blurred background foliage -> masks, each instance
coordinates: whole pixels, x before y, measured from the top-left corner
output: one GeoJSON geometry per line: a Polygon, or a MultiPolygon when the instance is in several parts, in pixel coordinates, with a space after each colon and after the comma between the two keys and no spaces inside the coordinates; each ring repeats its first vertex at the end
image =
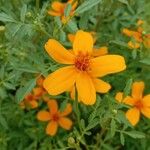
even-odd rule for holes
{"type": "MultiPolygon", "coordinates": [[[[146,85],[145,93],[150,93],[150,50],[142,47],[138,51],[129,49],[127,45],[129,38],[125,37],[121,32],[123,28],[136,29],[136,23],[139,18],[145,21],[144,29],[148,34],[150,31],[150,0],[79,0],[78,7],[83,7],[76,14],[67,24],[63,25],[58,17],[52,17],[47,14],[47,10],[51,8],[51,4],[52,0],[0,0],[0,150],[30,150],[75,149],[91,149],[114,150],[150,150],[150,121],[142,116],[140,123],[134,128],[129,124],[124,115],[125,106],[117,104],[114,98],[115,93],[123,90],[129,95],[132,82],[136,80],[141,80],[145,81],[146,85]],[[32,110],[22,110],[18,105],[21,99],[20,95],[31,83],[34,88],[37,75],[41,75],[45,76],[59,67],[47,54],[44,49],[45,42],[50,38],[54,38],[62,42],[64,46],[70,48],[70,44],[67,37],[68,33],[74,33],[79,29],[96,32],[97,41],[95,46],[108,46],[110,53],[124,55],[127,65],[127,70],[114,76],[105,77],[106,81],[110,82],[113,88],[107,95],[98,95],[96,104],[92,106],[85,106],[80,104],[81,121],[79,130],[74,112],[72,116],[74,123],[73,129],[69,132],[60,129],[58,134],[54,137],[47,136],[44,131],[45,123],[41,123],[36,120],[36,115],[38,111],[45,107],[44,103],[40,102],[39,108],[32,110]],[[87,3],[86,7],[83,6],[87,3]]],[[[68,101],[73,104],[73,101],[69,100],[68,93],[55,97],[59,102],[61,108],[68,101]]]]}

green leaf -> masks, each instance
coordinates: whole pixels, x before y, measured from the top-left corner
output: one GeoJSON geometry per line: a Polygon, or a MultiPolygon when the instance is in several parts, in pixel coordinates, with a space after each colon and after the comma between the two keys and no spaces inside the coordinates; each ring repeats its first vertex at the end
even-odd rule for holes
{"type": "Polygon", "coordinates": [[[86,128],[87,131],[93,128],[97,125],[99,124],[99,120],[100,119],[97,118],[93,119],[93,120],[89,122],[88,126],[86,128]]]}
{"type": "Polygon", "coordinates": [[[20,103],[29,92],[33,89],[36,84],[36,78],[34,79],[32,79],[26,83],[24,87],[19,88],[16,94],[16,99],[17,103],[20,103]]]}
{"type": "Polygon", "coordinates": [[[60,17],[55,17],[54,20],[58,27],[61,28],[62,24],[61,19],[60,21],[60,17]]]}
{"type": "Polygon", "coordinates": [[[16,22],[16,20],[11,16],[10,16],[7,14],[3,12],[1,13],[0,14],[0,21],[5,22],[16,22]]]}
{"type": "Polygon", "coordinates": [[[140,61],[140,62],[146,65],[150,65],[150,58],[145,58],[140,61]]]}
{"type": "Polygon", "coordinates": [[[76,23],[74,21],[70,20],[67,25],[67,27],[72,31],[70,32],[75,32],[73,33],[77,32],[78,28],[76,23]]]}
{"type": "Polygon", "coordinates": [[[141,132],[137,131],[131,131],[129,132],[125,132],[125,134],[126,134],[133,138],[145,138],[145,134],[141,132]]]}
{"type": "Polygon", "coordinates": [[[125,143],[125,139],[123,133],[120,133],[120,140],[122,145],[126,144],[125,143]]]}
{"type": "Polygon", "coordinates": [[[62,111],[66,108],[68,101],[68,99],[65,100],[64,99],[60,106],[60,111],[62,111]]]}
{"type": "Polygon", "coordinates": [[[111,137],[114,137],[116,130],[116,123],[114,119],[112,119],[111,122],[110,126],[111,124],[110,134],[111,132],[111,137]]]}
{"type": "Polygon", "coordinates": [[[131,78],[127,80],[126,85],[123,92],[124,93],[124,97],[128,96],[130,93],[131,88],[133,81],[133,79],[131,78]]]}
{"type": "Polygon", "coordinates": [[[28,5],[24,4],[21,10],[20,19],[23,23],[25,21],[25,17],[27,10],[27,6],[28,5]]]}
{"type": "Polygon", "coordinates": [[[126,0],[117,0],[120,2],[124,4],[128,5],[128,1],[126,0]]]}
{"type": "Polygon", "coordinates": [[[67,5],[64,11],[64,14],[67,18],[70,14],[70,12],[72,8],[71,4],[70,3],[68,4],[67,5]]]}
{"type": "Polygon", "coordinates": [[[8,125],[5,118],[1,115],[3,114],[0,114],[0,124],[5,128],[3,129],[8,129],[8,125]]]}
{"type": "Polygon", "coordinates": [[[86,1],[82,4],[76,9],[75,14],[80,14],[90,9],[95,6],[102,1],[100,0],[88,0],[86,1]]]}

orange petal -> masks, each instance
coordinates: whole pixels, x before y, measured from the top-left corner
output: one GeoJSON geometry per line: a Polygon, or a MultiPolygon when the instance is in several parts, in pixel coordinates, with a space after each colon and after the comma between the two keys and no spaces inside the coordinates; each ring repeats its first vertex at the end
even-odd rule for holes
{"type": "Polygon", "coordinates": [[[134,42],[130,41],[129,40],[128,45],[131,49],[137,49],[141,46],[140,45],[138,42],[134,42]]]}
{"type": "Polygon", "coordinates": [[[44,77],[40,76],[37,80],[36,83],[38,86],[43,87],[44,77]]]}
{"type": "Polygon", "coordinates": [[[38,107],[38,102],[35,100],[30,101],[28,102],[29,106],[29,107],[33,108],[33,109],[38,107]]]}
{"type": "Polygon", "coordinates": [[[68,38],[71,43],[73,43],[75,38],[75,35],[73,34],[68,34],[68,38]]]}
{"type": "Polygon", "coordinates": [[[34,96],[40,98],[44,93],[45,92],[43,88],[39,87],[37,87],[33,89],[33,92],[34,96]]]}
{"type": "Polygon", "coordinates": [[[146,117],[149,118],[150,118],[150,107],[145,107],[141,109],[142,114],[146,117]]]}
{"type": "Polygon", "coordinates": [[[95,103],[96,99],[96,92],[93,81],[92,80],[86,73],[81,73],[78,77],[76,81],[76,85],[78,93],[79,96],[81,101],[85,104],[87,105],[91,105],[95,103]]]}
{"type": "Polygon", "coordinates": [[[132,35],[132,30],[130,30],[126,28],[125,27],[122,31],[122,33],[126,35],[127,36],[131,37],[132,35]]]}
{"type": "Polygon", "coordinates": [[[55,10],[57,12],[62,12],[63,14],[62,10],[64,9],[65,5],[63,3],[56,1],[54,2],[53,2],[51,6],[53,10],[55,10]]]}
{"type": "Polygon", "coordinates": [[[94,86],[96,90],[96,92],[103,93],[107,93],[111,88],[110,84],[99,79],[93,79],[94,86]]]}
{"type": "Polygon", "coordinates": [[[46,129],[46,133],[49,135],[54,136],[56,134],[58,127],[58,123],[54,121],[50,121],[47,126],[46,129]]]}
{"type": "Polygon", "coordinates": [[[123,98],[123,92],[118,92],[115,97],[115,98],[120,104],[122,102],[123,98]]]}
{"type": "Polygon", "coordinates": [[[86,54],[90,54],[92,53],[93,45],[93,38],[90,33],[82,31],[83,30],[80,30],[76,33],[75,38],[73,44],[73,49],[75,54],[78,55],[79,53],[86,54]]]}
{"type": "Polygon", "coordinates": [[[61,13],[59,12],[57,12],[50,10],[49,9],[48,14],[51,16],[61,16],[61,13]]]}
{"type": "Polygon", "coordinates": [[[39,113],[38,111],[37,118],[38,120],[43,121],[49,121],[50,119],[50,113],[46,111],[40,111],[39,113]]]}
{"type": "Polygon", "coordinates": [[[49,100],[47,104],[50,111],[50,114],[55,114],[58,110],[58,105],[56,100],[49,100]]]}
{"type": "Polygon", "coordinates": [[[93,76],[98,77],[102,77],[109,74],[114,73],[116,73],[122,71],[126,69],[126,65],[125,62],[124,57],[117,55],[104,55],[106,56],[102,56],[94,58],[91,61],[91,72],[93,76]]]}
{"type": "Polygon", "coordinates": [[[59,125],[63,128],[67,130],[69,130],[71,128],[72,124],[73,124],[71,120],[65,117],[61,117],[59,120],[59,125]]]}
{"type": "Polygon", "coordinates": [[[123,103],[128,104],[126,105],[134,106],[136,104],[137,100],[129,96],[128,96],[123,99],[123,103]]]}
{"type": "Polygon", "coordinates": [[[71,104],[68,103],[66,107],[63,112],[60,112],[60,116],[65,116],[71,113],[72,112],[72,108],[71,104]]]}
{"type": "Polygon", "coordinates": [[[60,63],[65,64],[73,64],[74,62],[74,55],[73,55],[68,51],[57,41],[53,39],[49,39],[47,43],[45,44],[45,48],[49,55],[55,60],[60,63]]]}
{"type": "Polygon", "coordinates": [[[143,105],[143,106],[148,107],[150,107],[150,94],[145,96],[144,97],[141,101],[143,105]]]}
{"type": "Polygon", "coordinates": [[[133,108],[129,109],[126,113],[126,117],[133,126],[134,126],[139,122],[140,116],[140,111],[136,108],[133,108]]]}
{"type": "Polygon", "coordinates": [[[106,55],[108,52],[108,48],[104,46],[105,47],[101,47],[98,49],[93,49],[93,54],[92,54],[95,58],[95,56],[99,56],[106,55]]]}
{"type": "Polygon", "coordinates": [[[64,92],[65,91],[66,91],[71,87],[74,85],[77,73],[74,68],[73,66],[67,66],[69,67],[64,67],[60,69],[59,69],[51,74],[44,80],[44,84],[43,85],[46,90],[47,90],[50,95],[57,95],[64,92]]]}
{"type": "Polygon", "coordinates": [[[144,39],[143,43],[146,48],[150,48],[150,34],[147,34],[145,38],[144,39]]]}
{"type": "Polygon", "coordinates": [[[143,95],[144,87],[145,87],[144,82],[140,81],[142,82],[134,82],[132,86],[132,97],[137,99],[141,99],[143,95]]]}
{"type": "Polygon", "coordinates": [[[137,25],[140,26],[144,23],[144,21],[139,19],[137,22],[137,25]]]}

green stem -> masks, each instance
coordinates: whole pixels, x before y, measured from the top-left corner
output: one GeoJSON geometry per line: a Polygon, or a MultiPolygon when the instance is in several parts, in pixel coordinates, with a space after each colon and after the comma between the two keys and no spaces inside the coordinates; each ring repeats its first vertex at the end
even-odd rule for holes
{"type": "Polygon", "coordinates": [[[78,125],[81,132],[80,119],[80,113],[78,105],[78,95],[76,87],[75,88],[75,107],[76,109],[75,110],[77,118],[78,125]]]}
{"type": "Polygon", "coordinates": [[[36,0],[36,9],[38,13],[39,10],[40,0],[36,0]]]}

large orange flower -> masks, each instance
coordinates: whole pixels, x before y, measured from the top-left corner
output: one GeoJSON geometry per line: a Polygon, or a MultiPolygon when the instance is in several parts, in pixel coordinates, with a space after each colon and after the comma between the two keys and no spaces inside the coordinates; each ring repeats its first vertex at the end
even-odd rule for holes
{"type": "Polygon", "coordinates": [[[49,39],[47,43],[45,44],[45,48],[49,55],[58,62],[62,64],[69,65],[59,69],[53,73],[48,76],[45,80],[43,85],[50,95],[56,95],[62,93],[66,91],[75,85],[76,85],[77,90],[80,97],[80,99],[84,104],[91,105],[95,103],[96,99],[96,91],[99,92],[108,91],[110,88],[110,84],[107,83],[102,80],[97,78],[98,77],[102,77],[109,74],[116,73],[122,71],[126,68],[125,62],[123,57],[118,55],[107,55],[98,57],[94,57],[92,56],[93,48],[93,40],[92,35],[88,33],[80,30],[75,34],[75,39],[73,43],[73,52],[75,53],[71,53],[63,47],[60,43],[53,39],[49,39]]]}
{"type": "Polygon", "coordinates": [[[78,1],[74,2],[74,0],[68,0],[68,2],[66,3],[62,3],[57,1],[53,2],[51,6],[52,8],[52,10],[49,10],[48,13],[49,15],[54,16],[60,16],[63,23],[66,23],[68,21],[69,17],[73,15],[78,3],[76,2],[78,1]],[[65,9],[69,3],[70,5],[71,3],[71,9],[70,13],[68,17],[66,16],[65,15],[65,9]]]}
{"type": "Polygon", "coordinates": [[[123,99],[123,93],[121,92],[117,93],[116,98],[119,102],[122,102],[126,104],[131,106],[131,108],[126,112],[126,116],[130,123],[134,126],[139,122],[140,117],[140,113],[141,113],[146,117],[150,118],[150,94],[149,94],[145,96],[143,96],[144,86],[144,82],[134,82],[132,88],[132,92],[131,96],[128,96],[123,99]]]}
{"type": "Polygon", "coordinates": [[[142,20],[138,20],[137,25],[138,26],[137,31],[130,30],[126,28],[124,28],[122,32],[127,36],[133,38],[134,41],[132,41],[132,40],[128,42],[128,46],[133,49],[135,49],[139,48],[141,43],[143,43],[145,47],[150,48],[150,34],[143,34],[143,30],[144,31],[142,27],[142,26],[144,22],[142,20]]]}
{"type": "Polygon", "coordinates": [[[43,121],[49,121],[49,122],[46,128],[46,133],[49,135],[54,136],[56,133],[58,128],[58,124],[59,125],[63,128],[67,130],[69,130],[70,129],[72,125],[72,121],[68,118],[66,116],[72,112],[72,108],[71,104],[67,104],[67,105],[64,111],[60,112],[59,110],[58,112],[58,105],[56,100],[49,100],[47,104],[48,104],[49,111],[45,111],[45,110],[38,112],[37,117],[38,120],[43,121]]]}

